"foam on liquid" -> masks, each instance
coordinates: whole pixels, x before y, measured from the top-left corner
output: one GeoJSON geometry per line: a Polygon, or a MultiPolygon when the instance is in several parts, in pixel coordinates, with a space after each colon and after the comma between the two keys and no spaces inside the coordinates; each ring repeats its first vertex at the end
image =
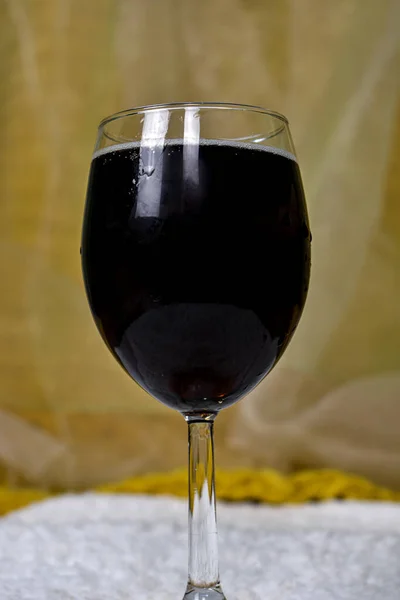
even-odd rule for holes
{"type": "MultiPolygon", "coordinates": [[[[259,144],[246,142],[248,143],[225,140],[216,140],[200,138],[198,146],[204,146],[208,145],[217,146],[223,146],[234,147],[240,149],[259,150],[282,156],[297,163],[295,155],[286,150],[271,146],[266,146],[259,144]]],[[[141,142],[135,141],[112,145],[95,151],[92,157],[92,160],[107,154],[130,149],[136,149],[141,147],[141,142]]],[[[170,139],[163,141],[162,146],[187,145],[193,144],[193,142],[180,139],[170,139]]],[[[142,145],[146,147],[147,143],[142,145]]]]}

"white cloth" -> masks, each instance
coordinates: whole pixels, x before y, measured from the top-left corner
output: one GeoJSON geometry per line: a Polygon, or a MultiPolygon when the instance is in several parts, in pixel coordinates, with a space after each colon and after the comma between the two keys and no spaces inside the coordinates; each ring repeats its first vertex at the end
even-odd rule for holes
{"type": "MultiPolygon", "coordinates": [[[[0,600],[181,600],[185,588],[187,556],[186,539],[186,506],[184,501],[167,497],[158,497],[88,494],[65,496],[49,500],[12,514],[0,520],[0,600]]],[[[222,585],[228,600],[366,600],[400,600],[400,505],[385,503],[330,503],[324,504],[273,508],[267,506],[219,505],[220,563],[222,585]]]]}

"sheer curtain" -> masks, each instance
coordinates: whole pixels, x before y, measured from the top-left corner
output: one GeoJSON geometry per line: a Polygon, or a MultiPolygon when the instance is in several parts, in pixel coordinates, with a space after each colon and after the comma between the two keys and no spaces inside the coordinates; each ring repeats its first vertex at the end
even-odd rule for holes
{"type": "Polygon", "coordinates": [[[399,91],[400,3],[396,0],[281,0],[274,2],[231,0],[85,0],[5,0],[0,6],[0,136],[0,280],[0,462],[6,475],[31,482],[84,485],[145,470],[168,468],[182,463],[185,433],[179,416],[170,413],[131,382],[108,355],[92,323],[81,283],[79,252],[81,222],[87,174],[98,121],[108,113],[139,104],[183,100],[220,100],[258,104],[284,112],[289,117],[302,169],[313,234],[312,284],[304,317],[289,349],[277,368],[254,393],[220,417],[219,449],[222,465],[276,466],[284,470],[310,466],[338,467],[364,474],[382,483],[400,487],[400,209],[400,112],[399,91]],[[169,456],[160,456],[161,440],[172,437],[169,456]]]}

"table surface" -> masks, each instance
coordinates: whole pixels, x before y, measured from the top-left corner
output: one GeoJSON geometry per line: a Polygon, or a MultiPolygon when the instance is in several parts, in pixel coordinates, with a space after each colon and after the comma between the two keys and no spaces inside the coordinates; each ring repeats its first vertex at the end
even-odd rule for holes
{"type": "MultiPolygon", "coordinates": [[[[181,600],[185,586],[187,557],[186,539],[187,515],[185,502],[176,498],[119,495],[85,494],[58,497],[29,507],[0,520],[0,588],[2,600],[181,600]]],[[[228,600],[367,600],[400,600],[400,505],[383,503],[330,502],[323,504],[287,507],[236,505],[219,505],[220,560],[221,580],[228,600]]]]}

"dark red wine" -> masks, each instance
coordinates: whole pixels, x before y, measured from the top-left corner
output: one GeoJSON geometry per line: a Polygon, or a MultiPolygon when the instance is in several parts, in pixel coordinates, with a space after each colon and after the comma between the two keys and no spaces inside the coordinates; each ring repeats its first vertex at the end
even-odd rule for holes
{"type": "Polygon", "coordinates": [[[298,167],[293,155],[271,148],[201,140],[200,145],[172,141],[160,148],[130,144],[99,151],[92,162],[85,215],[82,252],[84,278],[92,313],[101,334],[115,357],[136,382],[163,403],[184,413],[215,412],[234,403],[247,393],[270,371],[282,354],[299,321],[308,289],[310,262],[310,231],[298,167]]]}

